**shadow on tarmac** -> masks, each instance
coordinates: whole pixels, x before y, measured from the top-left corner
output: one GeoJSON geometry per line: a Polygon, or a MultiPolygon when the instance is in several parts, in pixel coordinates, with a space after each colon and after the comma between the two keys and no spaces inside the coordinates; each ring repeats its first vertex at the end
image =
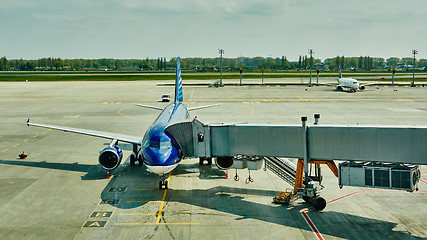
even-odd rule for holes
{"type": "MultiPolygon", "coordinates": [[[[245,198],[237,195],[256,196],[265,196],[272,197],[277,195],[277,191],[220,186],[207,189],[201,189],[181,190],[169,188],[165,199],[165,203],[178,202],[239,216],[233,220],[255,219],[312,232],[299,211],[311,207],[306,203],[297,201],[291,206],[284,206],[267,203],[261,204],[249,201],[245,198]]],[[[140,207],[150,201],[162,201],[164,190],[156,189],[159,178],[148,171],[145,166],[129,167],[127,163],[122,165],[114,171],[114,175],[101,194],[101,199],[106,203],[121,209],[131,209],[140,207]],[[111,200],[120,200],[115,202],[111,200]]],[[[325,211],[312,211],[308,213],[321,234],[345,239],[378,238],[382,236],[393,239],[424,239],[412,235],[408,232],[395,231],[396,223],[325,210],[325,211]]],[[[40,162],[0,160],[1,164],[63,170],[86,173],[81,180],[96,180],[105,178],[105,171],[98,165],[93,165],[74,163],[56,163],[40,162]]],[[[181,164],[173,171],[173,175],[183,175],[198,172],[200,179],[213,179],[208,176],[223,176],[224,172],[214,167],[195,164],[181,164]]],[[[176,212],[175,216],[182,214],[189,214],[188,212],[184,213],[176,212]]],[[[167,207],[166,203],[163,213],[167,207]]]]}

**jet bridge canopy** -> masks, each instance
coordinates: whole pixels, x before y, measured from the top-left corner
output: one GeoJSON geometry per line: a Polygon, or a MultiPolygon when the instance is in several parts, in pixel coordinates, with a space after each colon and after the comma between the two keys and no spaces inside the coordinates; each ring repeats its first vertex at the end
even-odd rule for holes
{"type": "Polygon", "coordinates": [[[204,124],[196,119],[192,121],[185,121],[172,124],[165,129],[176,139],[186,157],[215,157],[245,155],[287,157],[311,160],[345,160],[416,164],[427,165],[427,127],[377,126],[326,126],[314,125],[306,126],[304,121],[303,126],[293,125],[233,124],[204,124]]]}

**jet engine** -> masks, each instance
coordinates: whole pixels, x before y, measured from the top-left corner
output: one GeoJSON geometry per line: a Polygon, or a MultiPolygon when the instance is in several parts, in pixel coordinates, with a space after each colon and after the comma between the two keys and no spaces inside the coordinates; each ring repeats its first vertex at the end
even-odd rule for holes
{"type": "Polygon", "coordinates": [[[100,151],[99,159],[99,163],[103,169],[109,171],[113,170],[117,168],[121,162],[123,155],[123,153],[121,149],[116,145],[114,146],[110,146],[100,151]]]}
{"type": "Polygon", "coordinates": [[[336,86],[336,90],[339,91],[343,91],[343,89],[341,85],[337,85],[339,86],[336,86]]]}
{"type": "Polygon", "coordinates": [[[360,90],[365,90],[365,86],[363,85],[361,85],[359,86],[360,90]]]}
{"type": "Polygon", "coordinates": [[[217,167],[222,170],[226,170],[231,168],[232,166],[233,168],[233,157],[217,157],[215,161],[217,167]]]}

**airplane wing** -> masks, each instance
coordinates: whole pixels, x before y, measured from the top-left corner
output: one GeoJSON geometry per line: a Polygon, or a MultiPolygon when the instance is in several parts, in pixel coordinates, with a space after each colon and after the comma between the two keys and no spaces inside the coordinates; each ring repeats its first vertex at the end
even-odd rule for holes
{"type": "Polygon", "coordinates": [[[216,104],[201,106],[197,107],[187,108],[188,111],[196,110],[206,108],[217,106],[221,105],[221,103],[217,104],[216,104]]]}
{"type": "Polygon", "coordinates": [[[141,104],[137,104],[135,103],[136,106],[142,107],[149,108],[157,110],[163,110],[164,108],[153,106],[145,105],[141,104]]]}
{"type": "Polygon", "coordinates": [[[33,126],[38,127],[51,129],[81,134],[91,136],[103,138],[108,139],[112,139],[110,140],[116,139],[123,142],[134,144],[140,144],[141,137],[127,135],[114,133],[99,131],[83,129],[74,128],[61,126],[49,125],[45,124],[31,123],[29,118],[27,121],[27,125],[29,126],[33,126]]]}

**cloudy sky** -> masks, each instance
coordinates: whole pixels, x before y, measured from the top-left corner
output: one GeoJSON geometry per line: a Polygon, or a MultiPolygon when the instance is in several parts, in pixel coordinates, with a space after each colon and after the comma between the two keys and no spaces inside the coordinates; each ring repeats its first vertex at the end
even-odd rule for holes
{"type": "Polygon", "coordinates": [[[225,57],[248,56],[275,57],[285,55],[291,60],[297,60],[298,56],[307,54],[307,49],[313,49],[316,58],[324,59],[328,57],[341,56],[410,57],[412,48],[420,51],[416,58],[427,58],[427,0],[355,0],[351,1],[335,0],[0,0],[0,56],[5,56],[9,59],[17,58],[32,59],[44,57],[79,58],[123,58],[192,57],[214,57],[218,55],[218,47],[225,50],[225,57]]]}

